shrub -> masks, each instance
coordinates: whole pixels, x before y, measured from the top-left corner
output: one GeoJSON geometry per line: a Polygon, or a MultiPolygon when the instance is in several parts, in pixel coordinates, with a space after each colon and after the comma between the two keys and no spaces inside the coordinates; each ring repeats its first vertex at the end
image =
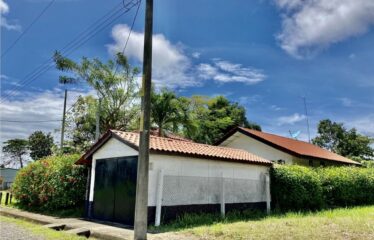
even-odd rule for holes
{"type": "Polygon", "coordinates": [[[86,167],[74,165],[74,162],[80,157],[77,155],[64,155],[62,156],[53,156],[31,163],[19,171],[12,186],[12,191],[21,206],[36,207],[41,210],[52,210],[64,208],[73,208],[82,204],[84,200],[85,187],[86,181],[86,167]]]}
{"type": "Polygon", "coordinates": [[[333,168],[320,169],[316,171],[318,171],[322,182],[324,199],[327,205],[331,207],[340,206],[350,206],[357,205],[370,204],[374,203],[374,170],[372,169],[359,168],[347,167],[335,167],[333,168]]]}
{"type": "Polygon", "coordinates": [[[341,167],[317,168],[313,168],[298,166],[288,166],[282,165],[273,168],[271,172],[271,193],[273,206],[282,211],[289,210],[316,210],[325,207],[342,207],[358,205],[374,204],[374,172],[373,168],[341,167]]]}
{"type": "Polygon", "coordinates": [[[309,210],[314,210],[319,209],[323,206],[322,189],[322,185],[319,176],[313,169],[294,165],[290,166],[280,165],[274,167],[271,172],[271,192],[273,205],[282,210],[298,210],[302,209],[309,210]]]}

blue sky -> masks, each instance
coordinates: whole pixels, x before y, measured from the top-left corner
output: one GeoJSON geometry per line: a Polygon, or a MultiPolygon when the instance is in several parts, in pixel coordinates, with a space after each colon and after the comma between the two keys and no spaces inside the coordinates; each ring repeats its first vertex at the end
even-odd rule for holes
{"type": "MultiPolygon", "coordinates": [[[[154,82],[159,86],[173,87],[180,95],[224,95],[246,107],[249,120],[259,123],[265,131],[288,136],[290,131],[301,130],[300,139],[307,140],[306,121],[302,96],[306,97],[310,119],[312,138],[315,134],[318,121],[325,118],[344,123],[348,127],[356,127],[360,132],[374,137],[374,21],[374,4],[372,0],[238,0],[234,1],[220,0],[154,0],[154,82]]],[[[62,87],[57,84],[59,72],[52,68],[27,86],[17,85],[25,76],[51,57],[55,49],[60,49],[91,24],[119,4],[122,0],[56,0],[39,20],[1,60],[1,95],[7,97],[0,103],[1,119],[14,120],[39,120],[60,119],[63,99],[62,87]]],[[[50,1],[46,0],[0,0],[1,18],[1,47],[4,52],[50,1]]],[[[135,12],[135,8],[105,28],[85,44],[72,53],[70,57],[77,60],[84,56],[106,60],[122,48],[135,12]]],[[[14,137],[25,137],[31,132],[40,129],[58,134],[59,122],[39,123],[1,123],[1,141],[14,137]]],[[[144,24],[144,4],[143,0],[126,52],[134,65],[141,66],[143,28],[144,24]]],[[[91,91],[85,85],[71,87],[68,104],[72,104],[78,95],[91,91]]]]}

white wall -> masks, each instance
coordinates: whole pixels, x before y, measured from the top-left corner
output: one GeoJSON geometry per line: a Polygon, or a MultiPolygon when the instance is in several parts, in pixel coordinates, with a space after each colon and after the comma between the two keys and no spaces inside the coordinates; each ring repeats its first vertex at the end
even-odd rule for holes
{"type": "Polygon", "coordinates": [[[95,171],[96,163],[97,158],[98,159],[111,158],[117,157],[132,156],[138,155],[138,151],[137,151],[116,139],[115,138],[111,138],[100,148],[93,154],[92,160],[91,177],[90,190],[90,194],[89,201],[93,201],[94,195],[95,171]]]}
{"type": "MultiPolygon", "coordinates": [[[[182,176],[195,178],[199,177],[206,178],[224,178],[230,180],[234,179],[240,181],[244,181],[243,187],[246,182],[251,182],[251,189],[245,189],[251,196],[251,202],[262,202],[266,200],[264,197],[264,174],[268,174],[269,167],[265,166],[242,163],[219,161],[207,159],[193,158],[182,156],[178,156],[159,154],[150,154],[149,181],[149,185],[148,206],[156,206],[156,191],[159,171],[162,169],[165,176],[182,176]]],[[[93,201],[94,195],[95,169],[97,159],[139,155],[137,151],[117,140],[112,137],[108,142],[103,145],[98,151],[93,154],[91,175],[90,194],[90,201],[93,201]]],[[[177,197],[172,205],[180,205],[185,203],[185,199],[179,199],[177,197]]],[[[232,200],[232,202],[248,202],[243,194],[242,198],[232,200]]],[[[229,188],[231,195],[235,195],[235,190],[229,188]]],[[[242,190],[236,193],[241,194],[242,190]]],[[[189,191],[194,191],[194,188],[189,191]]]]}
{"type": "MultiPolygon", "coordinates": [[[[287,165],[288,164],[292,164],[294,160],[294,156],[291,155],[261,142],[253,138],[247,136],[239,132],[237,132],[231,136],[219,145],[233,148],[242,149],[259,156],[272,161],[277,161],[281,159],[285,161],[287,165]]],[[[308,164],[308,161],[305,162],[308,164]]]]}
{"type": "MultiPolygon", "coordinates": [[[[198,185],[199,183],[196,178],[209,180],[205,178],[219,178],[223,177],[228,183],[234,179],[242,182],[242,188],[249,185],[245,183],[250,183],[251,189],[243,189],[251,194],[250,200],[240,192],[236,192],[232,189],[225,190],[231,193],[231,195],[242,195],[231,201],[236,202],[261,202],[266,201],[264,194],[264,174],[267,174],[269,170],[268,166],[255,165],[251,164],[234,162],[220,161],[208,159],[192,158],[188,157],[158,154],[151,154],[150,160],[152,167],[150,170],[148,206],[155,206],[156,202],[157,177],[161,168],[165,176],[175,176],[192,177],[187,179],[193,180],[195,178],[196,188],[189,188],[182,183],[181,182],[180,188],[176,190],[189,191],[197,191],[198,185]]],[[[180,199],[176,196],[172,205],[182,205],[186,203],[186,199],[180,199]]],[[[197,203],[191,196],[189,204],[198,204],[205,199],[202,197],[197,203]]],[[[240,189],[240,186],[235,186],[235,189],[240,189]]],[[[203,202],[206,203],[214,203],[212,202],[203,202]]],[[[231,199],[229,195],[227,199],[231,199]]],[[[191,192],[191,195],[196,194],[191,192]]]]}

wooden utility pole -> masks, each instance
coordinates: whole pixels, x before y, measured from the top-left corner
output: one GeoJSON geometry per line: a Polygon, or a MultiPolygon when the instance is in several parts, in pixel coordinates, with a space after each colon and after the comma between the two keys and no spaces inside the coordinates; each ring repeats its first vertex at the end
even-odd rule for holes
{"type": "Polygon", "coordinates": [[[61,154],[63,153],[64,139],[65,126],[66,112],[67,93],[67,89],[65,89],[64,99],[63,114],[61,130],[61,134],[60,147],[61,154]]]}
{"type": "Polygon", "coordinates": [[[134,240],[143,240],[147,239],[147,227],[148,195],[149,153],[150,129],[151,87],[152,61],[152,45],[153,23],[153,0],[146,0],[145,28],[144,41],[143,66],[142,86],[141,93],[141,112],[139,153],[137,175],[136,198],[134,228],[134,240]]]}

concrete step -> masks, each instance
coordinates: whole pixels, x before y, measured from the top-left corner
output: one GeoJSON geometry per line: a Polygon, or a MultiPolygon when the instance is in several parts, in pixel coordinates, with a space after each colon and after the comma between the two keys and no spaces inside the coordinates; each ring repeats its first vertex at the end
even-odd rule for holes
{"type": "Polygon", "coordinates": [[[89,229],[85,228],[74,228],[76,229],[72,229],[65,232],[67,233],[74,234],[80,236],[84,236],[88,238],[90,235],[91,234],[89,229]]]}
{"type": "Polygon", "coordinates": [[[43,226],[54,230],[61,231],[59,230],[64,230],[66,226],[66,224],[56,223],[51,223],[53,224],[48,224],[43,226]]]}

